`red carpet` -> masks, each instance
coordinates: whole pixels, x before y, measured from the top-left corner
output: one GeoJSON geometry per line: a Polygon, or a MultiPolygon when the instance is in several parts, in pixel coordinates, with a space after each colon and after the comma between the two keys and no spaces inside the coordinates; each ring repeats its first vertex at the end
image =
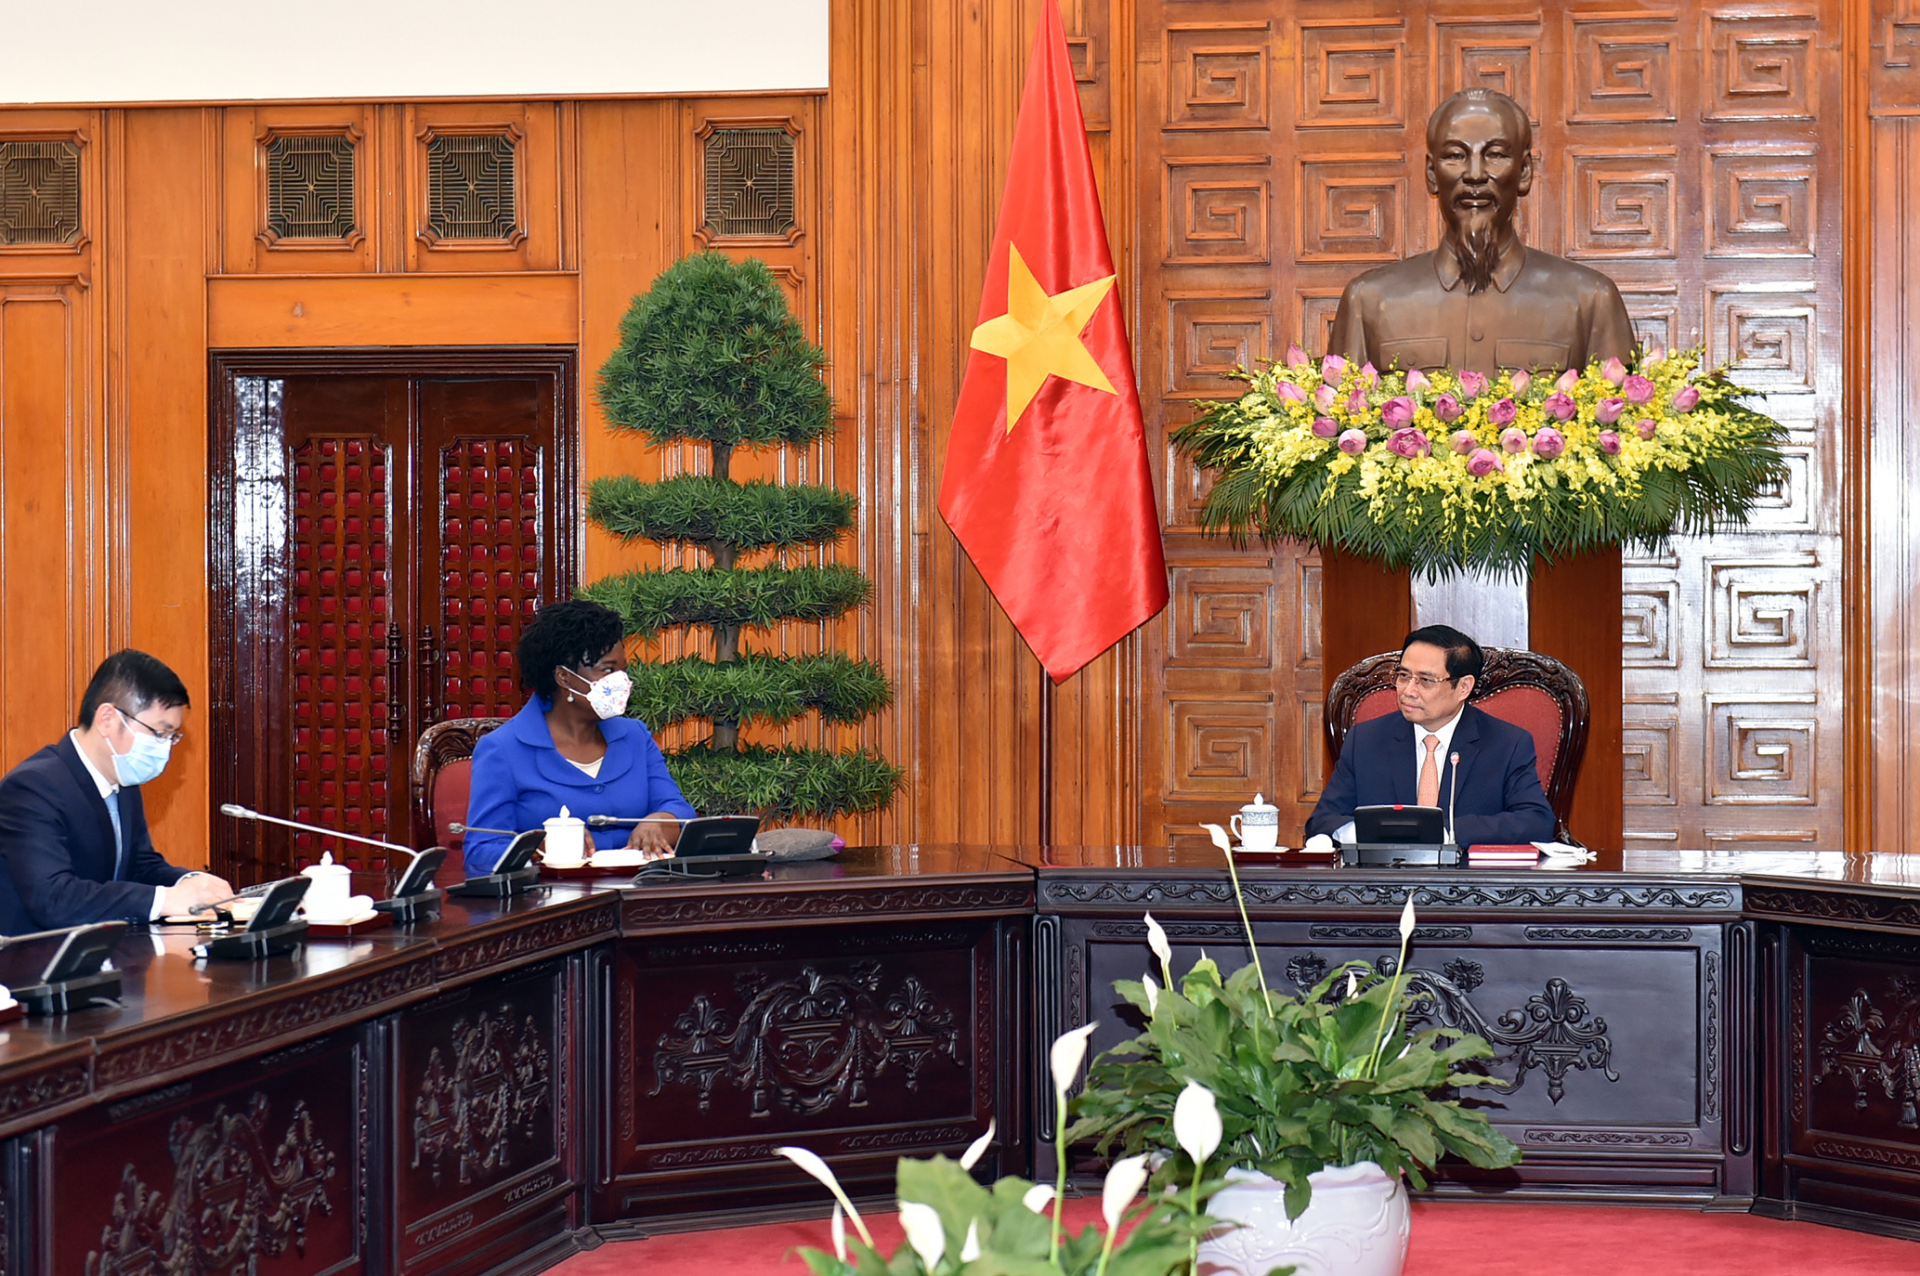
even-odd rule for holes
{"type": "MultiPolygon", "coordinates": [[[[1787,1223],[1751,1216],[1674,1210],[1588,1206],[1416,1203],[1407,1276],[1627,1276],[1774,1276],[1913,1276],[1920,1271],[1920,1244],[1803,1223],[1787,1223]]],[[[788,1252],[800,1246],[831,1247],[825,1219],[669,1235],[608,1245],[549,1269],[557,1276],[631,1276],[635,1273],[724,1273],[728,1276],[806,1276],[806,1265],[788,1252]]],[[[883,1252],[891,1253],[902,1239],[891,1215],[865,1215],[883,1252]]],[[[1070,1201],[1068,1223],[1076,1231],[1099,1218],[1095,1199],[1070,1201]]]]}

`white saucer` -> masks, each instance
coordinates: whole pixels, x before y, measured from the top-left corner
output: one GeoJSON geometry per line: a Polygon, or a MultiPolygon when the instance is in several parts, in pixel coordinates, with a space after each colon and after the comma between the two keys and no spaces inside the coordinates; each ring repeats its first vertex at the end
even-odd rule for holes
{"type": "Polygon", "coordinates": [[[614,868],[637,867],[647,862],[647,858],[644,852],[633,849],[616,849],[596,852],[588,862],[594,868],[614,868]]]}
{"type": "Polygon", "coordinates": [[[362,912],[342,917],[318,917],[305,914],[305,919],[310,925],[333,926],[355,925],[379,917],[379,910],[369,909],[362,912]]]}

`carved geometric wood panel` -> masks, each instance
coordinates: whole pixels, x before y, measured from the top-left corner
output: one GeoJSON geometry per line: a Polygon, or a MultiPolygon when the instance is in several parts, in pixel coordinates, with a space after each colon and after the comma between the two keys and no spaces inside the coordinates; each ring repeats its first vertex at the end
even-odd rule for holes
{"type": "Polygon", "coordinates": [[[1273,607],[1271,574],[1247,568],[1194,566],[1173,568],[1170,580],[1172,608],[1168,654],[1168,666],[1267,668],[1271,665],[1273,646],[1269,623],[1273,607]]]}
{"type": "Polygon", "coordinates": [[[1705,698],[1707,711],[1706,803],[1710,805],[1810,805],[1814,804],[1819,722],[1813,711],[1816,697],[1810,692],[1773,694],[1708,693],[1705,698]]]}
{"type": "Polygon", "coordinates": [[[1233,799],[1257,789],[1271,790],[1272,762],[1272,706],[1229,699],[1182,698],[1169,700],[1166,707],[1170,773],[1164,779],[1166,793],[1173,800],[1233,799]]]}
{"type": "Polygon", "coordinates": [[[1571,13],[1567,16],[1571,65],[1567,118],[1576,123],[1668,122],[1676,118],[1673,45],[1678,36],[1674,11],[1640,13],[1571,13]]]}
{"type": "Polygon", "coordinates": [[[1296,292],[1296,311],[1299,316],[1298,326],[1292,338],[1316,358],[1328,352],[1328,340],[1337,312],[1341,289],[1301,289],[1296,292]]]}
{"type": "Polygon", "coordinates": [[[1719,145],[1709,148],[1707,251],[1709,256],[1750,257],[1812,257],[1816,222],[1816,165],[1812,148],[1719,145]]]}
{"type": "Polygon", "coordinates": [[[356,205],[356,138],[347,132],[273,135],[262,144],[267,175],[266,229],[271,240],[344,241],[353,236],[359,226],[356,205]]]}
{"type": "Polygon", "coordinates": [[[1272,359],[1276,353],[1272,329],[1273,312],[1270,293],[1260,292],[1242,296],[1168,292],[1166,397],[1215,399],[1235,393],[1237,383],[1228,375],[1236,370],[1272,359]]]}
{"type": "Polygon", "coordinates": [[[1405,255],[1409,183],[1405,158],[1396,154],[1358,156],[1340,160],[1301,160],[1299,179],[1298,255],[1302,261],[1373,262],[1395,260],[1405,255]]]}
{"type": "Polygon", "coordinates": [[[1164,33],[1164,64],[1167,76],[1165,128],[1171,130],[1262,129],[1268,128],[1270,24],[1264,21],[1207,25],[1181,23],[1169,26],[1164,33]]]}
{"type": "Polygon", "coordinates": [[[425,139],[427,168],[426,235],[433,242],[502,242],[521,237],[517,180],[518,135],[511,129],[497,132],[429,132],[425,139]]]}
{"type": "Polygon", "coordinates": [[[1395,128],[1405,123],[1405,33],[1401,22],[1355,25],[1326,21],[1300,23],[1301,76],[1298,128],[1350,127],[1395,128]]]}
{"type": "Polygon", "coordinates": [[[81,197],[80,146],[72,140],[13,139],[0,141],[0,246],[73,244],[81,237],[81,197]]]}
{"type": "Polygon", "coordinates": [[[797,203],[795,138],[784,128],[715,128],[703,139],[703,233],[710,242],[735,238],[757,239],[786,237],[795,227],[797,203]]]}
{"type": "Polygon", "coordinates": [[[1708,287],[1708,364],[1730,364],[1744,383],[1763,389],[1769,397],[1782,394],[1812,393],[1817,390],[1814,336],[1820,331],[1811,288],[1801,285],[1737,285],[1725,288],[1708,287]]]}
{"type": "Polygon", "coordinates": [[[1164,259],[1170,264],[1265,264],[1271,260],[1270,235],[1271,176],[1268,156],[1207,156],[1167,160],[1165,167],[1165,212],[1168,238],[1164,259]]]}
{"type": "Polygon", "coordinates": [[[1629,805],[1672,806],[1678,802],[1675,763],[1678,750],[1679,718],[1672,710],[1661,712],[1636,705],[1629,707],[1623,722],[1623,765],[1624,801],[1629,805]]]}
{"type": "Polygon", "coordinates": [[[1749,525],[1757,529],[1809,532],[1817,529],[1820,494],[1816,486],[1818,470],[1811,446],[1788,444],[1781,449],[1787,473],[1781,482],[1768,486],[1761,494],[1750,514],[1749,525]]]}
{"type": "Polygon", "coordinates": [[[1569,236],[1566,256],[1578,259],[1671,257],[1675,255],[1678,199],[1675,151],[1670,147],[1642,149],[1569,148],[1569,236]]]}
{"type": "Polygon", "coordinates": [[[1679,648],[1673,631],[1679,587],[1675,581],[1642,582],[1629,580],[1623,586],[1623,661],[1626,666],[1657,668],[1677,668],[1679,648]]]}
{"type": "Polygon", "coordinates": [[[1818,559],[1812,552],[1770,558],[1738,559],[1711,556],[1706,559],[1707,593],[1710,615],[1704,664],[1709,668],[1812,668],[1814,661],[1819,600],[1818,559]]]}
{"type": "Polygon", "coordinates": [[[1510,95],[1526,110],[1535,127],[1539,128],[1538,59],[1542,29],[1538,20],[1523,19],[1507,21],[1490,18],[1461,17],[1436,15],[1432,18],[1436,88],[1431,101],[1438,102],[1459,89],[1480,86],[1510,95]]]}
{"type": "Polygon", "coordinates": [[[1812,119],[1818,89],[1812,47],[1818,21],[1811,12],[1796,13],[1711,13],[1706,20],[1711,67],[1705,118],[1716,121],[1812,119]]]}
{"type": "Polygon", "coordinates": [[[1679,349],[1691,344],[1698,334],[1683,334],[1680,316],[1680,305],[1677,286],[1668,285],[1663,287],[1622,288],[1622,296],[1627,306],[1636,341],[1650,350],[1662,351],[1679,349]]]}

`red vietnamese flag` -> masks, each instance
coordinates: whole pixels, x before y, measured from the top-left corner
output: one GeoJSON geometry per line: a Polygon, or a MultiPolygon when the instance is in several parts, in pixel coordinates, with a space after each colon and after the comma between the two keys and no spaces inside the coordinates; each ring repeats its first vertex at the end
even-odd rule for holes
{"type": "Polygon", "coordinates": [[[996,234],[947,449],[939,509],[1008,615],[1051,677],[1061,682],[1165,607],[1168,595],[1159,522],[1128,340],[1058,7],[1045,3],[1020,111],[996,234]]]}

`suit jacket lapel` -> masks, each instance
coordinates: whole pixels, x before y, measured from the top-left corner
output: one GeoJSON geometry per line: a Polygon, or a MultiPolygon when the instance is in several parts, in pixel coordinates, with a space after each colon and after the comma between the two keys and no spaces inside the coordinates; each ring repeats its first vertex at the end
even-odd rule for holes
{"type": "Polygon", "coordinates": [[[1452,767],[1449,761],[1442,771],[1443,795],[1452,794],[1465,787],[1479,752],[1478,744],[1482,711],[1467,705],[1454,732],[1449,752],[1460,754],[1459,776],[1453,778],[1446,773],[1452,767]]]}
{"type": "Polygon", "coordinates": [[[1395,755],[1389,772],[1393,777],[1393,802],[1402,805],[1416,804],[1418,795],[1418,770],[1414,760],[1414,729],[1412,724],[1396,712],[1396,723],[1392,733],[1390,746],[1395,755]]]}

